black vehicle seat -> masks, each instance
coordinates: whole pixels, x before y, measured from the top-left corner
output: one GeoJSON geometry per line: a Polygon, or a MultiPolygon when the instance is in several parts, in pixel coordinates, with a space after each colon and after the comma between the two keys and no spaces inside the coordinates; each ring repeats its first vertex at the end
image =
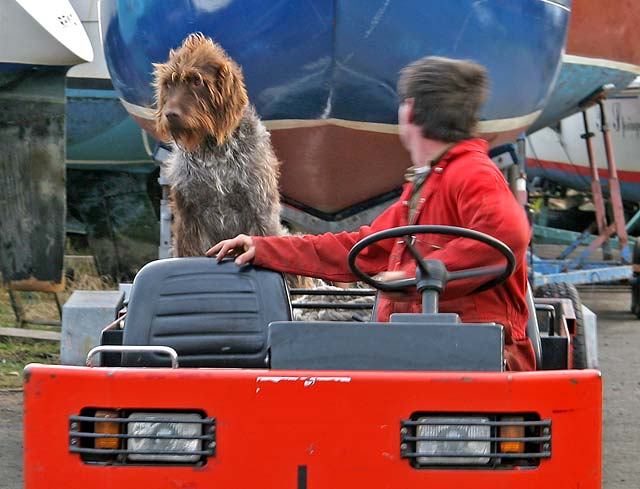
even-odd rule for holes
{"type": "Polygon", "coordinates": [[[526,301],[529,313],[529,316],[526,329],[527,335],[533,346],[536,364],[536,369],[539,370],[542,368],[542,351],[541,342],[534,301],[532,291],[529,283],[527,283],[526,301]]]}
{"type": "MultiPolygon", "coordinates": [[[[239,267],[229,260],[218,263],[212,258],[194,257],[166,259],[148,263],[136,275],[130,295],[123,337],[123,345],[140,345],[169,346],[177,351],[180,366],[203,367],[263,368],[267,366],[267,342],[268,324],[274,321],[290,321],[292,316],[287,288],[282,274],[256,267],[239,267]]],[[[127,353],[123,355],[123,366],[167,366],[168,362],[165,356],[158,354],[127,353]]]]}

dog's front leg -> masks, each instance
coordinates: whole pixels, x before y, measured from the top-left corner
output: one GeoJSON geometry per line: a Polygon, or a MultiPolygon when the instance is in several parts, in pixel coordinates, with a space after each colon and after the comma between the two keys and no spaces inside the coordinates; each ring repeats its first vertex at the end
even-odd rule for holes
{"type": "Polygon", "coordinates": [[[203,241],[198,226],[191,225],[178,216],[174,216],[173,231],[173,257],[201,256],[207,251],[203,249],[203,241]]]}

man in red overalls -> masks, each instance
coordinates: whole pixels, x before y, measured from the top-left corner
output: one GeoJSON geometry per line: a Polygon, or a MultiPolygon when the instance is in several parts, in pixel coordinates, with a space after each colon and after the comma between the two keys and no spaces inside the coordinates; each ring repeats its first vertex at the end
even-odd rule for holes
{"type": "MultiPolygon", "coordinates": [[[[358,232],[284,237],[251,237],[244,235],[218,243],[207,252],[208,257],[217,254],[218,261],[229,254],[237,254],[236,263],[241,265],[252,261],[256,265],[288,273],[310,276],[332,281],[351,282],[356,280],[347,266],[347,254],[355,243],[373,233],[393,227],[409,225],[445,225],[469,228],[488,234],[500,240],[512,249],[518,262],[515,273],[500,285],[485,291],[473,293],[488,277],[450,282],[440,300],[439,311],[459,313],[463,322],[497,322],[505,326],[505,357],[510,370],[535,370],[534,352],[526,333],[528,314],[525,298],[527,285],[526,250],[530,237],[530,230],[524,211],[516,201],[503,176],[487,155],[488,145],[484,140],[472,138],[479,108],[487,93],[487,76],[484,68],[472,62],[428,56],[402,69],[398,87],[401,102],[398,113],[400,139],[411,155],[412,163],[401,197],[368,226],[362,226],[358,232]]],[[[441,260],[450,271],[504,263],[504,259],[496,250],[471,239],[440,235],[420,235],[414,245],[425,258],[441,260]]],[[[358,263],[365,273],[374,274],[383,273],[395,279],[402,275],[414,275],[416,265],[402,240],[385,240],[370,246],[361,253],[358,263]]],[[[377,321],[386,321],[394,312],[421,312],[421,302],[417,293],[404,300],[382,294],[377,309],[377,321]]]]}

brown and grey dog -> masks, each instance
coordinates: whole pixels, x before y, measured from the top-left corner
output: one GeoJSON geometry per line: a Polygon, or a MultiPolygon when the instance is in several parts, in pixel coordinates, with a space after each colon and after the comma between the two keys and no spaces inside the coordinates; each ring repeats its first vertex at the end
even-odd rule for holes
{"type": "MultiPolygon", "coordinates": [[[[168,180],[170,185],[173,214],[173,256],[201,256],[217,242],[242,234],[255,235],[283,235],[285,231],[280,222],[280,197],[278,189],[279,163],[272,148],[269,134],[249,102],[241,69],[218,44],[201,34],[190,34],[179,49],[171,51],[167,62],[154,65],[157,109],[156,124],[159,136],[176,144],[169,162],[168,180]]],[[[290,286],[308,288],[325,284],[305,277],[286,276],[290,286]]],[[[305,313],[298,313],[297,318],[303,318],[305,313]]],[[[314,301],[314,297],[304,299],[314,301]]]]}
{"type": "Polygon", "coordinates": [[[154,65],[157,109],[156,124],[159,135],[164,139],[173,141],[176,146],[169,161],[168,178],[171,189],[173,214],[173,256],[201,256],[215,243],[242,233],[252,235],[281,235],[284,231],[280,223],[280,198],[278,188],[279,164],[271,145],[269,134],[249,102],[241,69],[217,43],[199,33],[188,35],[180,48],[171,51],[167,62],[154,65]]]}

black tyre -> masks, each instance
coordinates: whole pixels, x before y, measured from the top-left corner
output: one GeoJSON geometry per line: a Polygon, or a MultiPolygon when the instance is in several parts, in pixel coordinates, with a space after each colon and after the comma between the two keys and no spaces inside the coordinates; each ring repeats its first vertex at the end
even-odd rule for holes
{"type": "Polygon", "coordinates": [[[543,298],[566,298],[571,300],[575,312],[576,322],[575,330],[572,339],[573,368],[578,369],[582,369],[587,368],[587,358],[586,345],[584,331],[584,323],[582,311],[582,304],[577,289],[573,284],[564,282],[544,284],[537,288],[534,295],[543,298]]]}

